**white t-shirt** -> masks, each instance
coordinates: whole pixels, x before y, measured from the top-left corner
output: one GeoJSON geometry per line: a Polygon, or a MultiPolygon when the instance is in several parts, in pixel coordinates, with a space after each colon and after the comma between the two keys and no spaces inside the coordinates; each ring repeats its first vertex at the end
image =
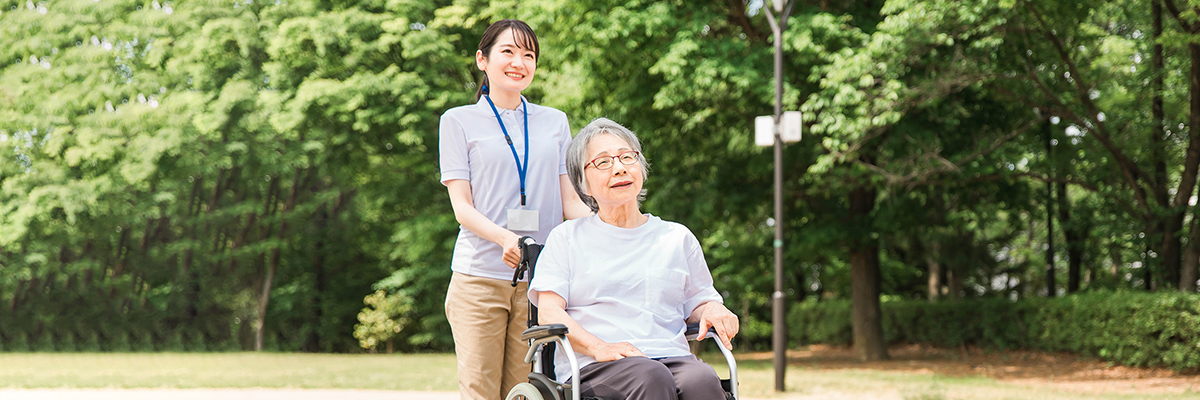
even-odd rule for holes
{"type": "MultiPolygon", "coordinates": [[[[650,215],[647,222],[636,228],[629,229],[612,226],[593,215],[565,222],[551,232],[537,262],[528,297],[537,306],[537,296],[544,291],[554,292],[566,300],[566,313],[589,332],[608,343],[629,342],[650,358],[682,356],[690,354],[685,334],[686,319],[696,307],[707,301],[723,302],[715,288],[699,242],[687,227],[650,215]]],[[[560,380],[571,376],[570,366],[562,350],[556,353],[556,375],[560,380]]],[[[596,361],[592,358],[576,353],[581,367],[596,361]]]]}
{"type": "MultiPolygon", "coordinates": [[[[486,98],[481,97],[476,104],[457,107],[446,111],[440,119],[439,139],[441,182],[459,179],[470,181],[474,207],[489,219],[502,227],[507,227],[507,211],[520,206],[520,178],[513,154],[486,98]]],[[[526,102],[529,127],[529,155],[525,154],[524,113],[521,107],[516,110],[497,108],[523,165],[528,156],[528,169],[526,179],[527,208],[538,210],[539,231],[513,231],[518,234],[530,236],[542,243],[552,229],[563,221],[563,214],[559,176],[566,173],[565,154],[571,140],[570,129],[566,115],[559,110],[526,102]]],[[[454,271],[468,275],[496,279],[511,280],[514,271],[502,261],[502,247],[481,237],[460,225],[460,230],[455,246],[451,266],[454,271]]]]}

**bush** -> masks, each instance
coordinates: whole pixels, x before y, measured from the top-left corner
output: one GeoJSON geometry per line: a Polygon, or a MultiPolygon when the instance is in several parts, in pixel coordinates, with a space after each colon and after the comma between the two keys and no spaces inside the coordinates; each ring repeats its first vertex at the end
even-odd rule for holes
{"type": "Polygon", "coordinates": [[[53,333],[49,332],[43,332],[35,336],[34,342],[30,345],[30,350],[36,352],[52,352],[56,351],[54,343],[53,333]]]}
{"type": "Polygon", "coordinates": [[[30,346],[28,337],[24,331],[17,330],[4,345],[4,350],[10,352],[26,352],[30,351],[30,346]]]}
{"type": "Polygon", "coordinates": [[[78,351],[75,339],[75,335],[69,332],[63,332],[59,338],[56,345],[56,351],[63,352],[74,352],[78,351]]]}
{"type": "Polygon", "coordinates": [[[110,340],[110,347],[107,349],[113,352],[129,352],[133,351],[128,333],[124,331],[115,331],[110,340]]]}
{"type": "Polygon", "coordinates": [[[794,343],[820,343],[840,345],[849,345],[852,341],[851,310],[849,301],[832,300],[834,301],[806,301],[792,308],[788,320],[788,337],[794,343]]]}
{"type": "MultiPolygon", "coordinates": [[[[922,301],[898,301],[881,303],[885,338],[890,343],[916,343],[944,347],[971,345],[991,349],[1008,349],[1017,348],[1050,351],[1066,351],[1100,358],[1124,365],[1171,368],[1177,370],[1200,370],[1200,296],[1193,294],[1098,291],[1051,299],[1031,299],[1014,302],[1002,299],[983,299],[933,303],[922,301]]],[[[789,316],[789,337],[793,345],[816,343],[846,345],[852,342],[850,302],[846,300],[807,301],[793,308],[789,316]]]]}
{"type": "Polygon", "coordinates": [[[740,327],[738,335],[734,338],[734,347],[744,351],[770,351],[773,334],[773,326],[770,320],[764,320],[757,318],[752,314],[746,315],[739,315],[739,319],[740,327]]]}
{"type": "Polygon", "coordinates": [[[77,350],[87,352],[98,352],[102,350],[100,343],[99,336],[95,331],[89,330],[81,333],[82,337],[82,342],[77,350]]]}
{"type": "Polygon", "coordinates": [[[361,347],[374,353],[380,344],[388,344],[387,349],[390,353],[392,349],[390,340],[405,329],[411,321],[409,315],[412,310],[412,300],[403,294],[397,293],[389,294],[382,290],[378,290],[374,293],[366,296],[363,301],[366,306],[361,311],[358,316],[359,323],[355,325],[353,336],[359,340],[361,347]]]}
{"type": "Polygon", "coordinates": [[[176,330],[168,333],[165,342],[160,350],[171,352],[182,352],[186,351],[182,331],[176,330]]]}
{"type": "Polygon", "coordinates": [[[185,332],[186,342],[186,351],[195,352],[204,352],[208,350],[203,337],[203,333],[187,331],[185,332]]]}

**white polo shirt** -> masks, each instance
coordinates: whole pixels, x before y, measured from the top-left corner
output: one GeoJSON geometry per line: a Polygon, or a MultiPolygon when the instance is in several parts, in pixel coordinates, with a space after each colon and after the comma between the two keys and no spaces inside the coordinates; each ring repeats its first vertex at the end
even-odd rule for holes
{"type": "MultiPolygon", "coordinates": [[[[520,179],[516,161],[493,112],[486,98],[481,97],[476,104],[457,107],[446,111],[440,119],[439,139],[441,182],[459,179],[470,181],[474,206],[482,214],[502,227],[507,227],[507,211],[520,205],[520,179]]],[[[525,154],[525,114],[520,106],[516,111],[496,107],[523,164],[528,156],[526,184],[527,206],[539,212],[539,229],[535,231],[514,231],[520,235],[531,236],[542,244],[551,230],[563,221],[562,204],[559,175],[566,174],[565,155],[571,139],[567,116],[559,110],[530,103],[526,100],[529,129],[529,154],[525,154]]],[[[473,276],[507,280],[512,279],[513,271],[502,260],[502,247],[479,236],[460,225],[460,230],[455,246],[451,266],[454,271],[473,276]]]]}
{"type": "MultiPolygon", "coordinates": [[[[628,229],[612,226],[593,215],[565,222],[551,232],[539,257],[527,297],[536,305],[538,294],[544,291],[554,292],[566,299],[566,313],[589,332],[608,343],[629,342],[650,358],[682,356],[690,354],[685,334],[686,318],[702,303],[709,301],[723,302],[715,288],[699,242],[686,226],[649,215],[649,220],[639,227],[628,229]]],[[[571,374],[569,363],[561,350],[556,355],[556,377],[567,380],[571,374]]],[[[576,353],[581,367],[596,361],[592,358],[576,353]]]]}

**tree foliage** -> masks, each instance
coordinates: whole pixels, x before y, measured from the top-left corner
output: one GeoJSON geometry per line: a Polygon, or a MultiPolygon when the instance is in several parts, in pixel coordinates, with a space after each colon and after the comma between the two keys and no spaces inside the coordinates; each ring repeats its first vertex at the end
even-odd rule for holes
{"type": "Polygon", "coordinates": [[[391,339],[397,334],[402,332],[411,321],[408,314],[412,312],[412,299],[399,294],[389,294],[381,289],[365,297],[363,301],[366,306],[358,314],[359,323],[355,325],[354,336],[359,342],[360,347],[375,352],[377,347],[381,344],[386,344],[388,352],[392,351],[394,345],[391,339]]]}
{"type": "MultiPolygon", "coordinates": [[[[453,343],[442,311],[456,224],[437,174],[437,119],[449,107],[470,103],[480,77],[472,62],[479,35],[493,19],[520,18],[534,26],[543,45],[537,78],[526,97],[566,112],[575,128],[604,115],[636,131],[652,164],[644,210],[691,227],[703,244],[719,290],[744,323],[742,339],[751,349],[769,344],[773,224],[785,229],[785,279],[789,300],[857,298],[854,310],[887,299],[1028,298],[1098,288],[1195,289],[1200,238],[1194,202],[1200,147],[1190,128],[1200,122],[1200,53],[1195,2],[1073,1],[876,1],[845,3],[796,0],[784,34],[784,109],[805,112],[805,139],[784,149],[785,220],[770,220],[772,156],[752,143],[752,117],[773,112],[772,37],[761,1],[539,0],[535,1],[413,0],[338,2],[307,0],[192,2],[107,0],[46,2],[0,1],[0,317],[0,347],[33,350],[250,349],[357,351],[364,336],[353,334],[358,315],[366,298],[407,299],[406,322],[381,330],[400,350],[449,349],[453,343]]],[[[877,317],[859,323],[885,327],[877,317]]]]}

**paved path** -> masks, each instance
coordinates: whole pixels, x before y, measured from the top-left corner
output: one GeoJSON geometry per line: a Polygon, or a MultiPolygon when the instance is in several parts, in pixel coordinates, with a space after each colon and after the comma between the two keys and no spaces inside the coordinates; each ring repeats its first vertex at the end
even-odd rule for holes
{"type": "MultiPolygon", "coordinates": [[[[387,391],[375,390],[301,389],[0,389],[0,400],[189,400],[328,400],[332,399],[375,400],[458,400],[458,392],[387,391]]],[[[821,396],[817,397],[788,397],[789,400],[803,400],[819,398],[823,400],[860,399],[858,397],[821,396]]]]}
{"type": "Polygon", "coordinates": [[[335,399],[372,400],[458,400],[458,392],[434,392],[324,389],[32,389],[0,389],[0,400],[183,400],[326,400],[335,399]]]}

